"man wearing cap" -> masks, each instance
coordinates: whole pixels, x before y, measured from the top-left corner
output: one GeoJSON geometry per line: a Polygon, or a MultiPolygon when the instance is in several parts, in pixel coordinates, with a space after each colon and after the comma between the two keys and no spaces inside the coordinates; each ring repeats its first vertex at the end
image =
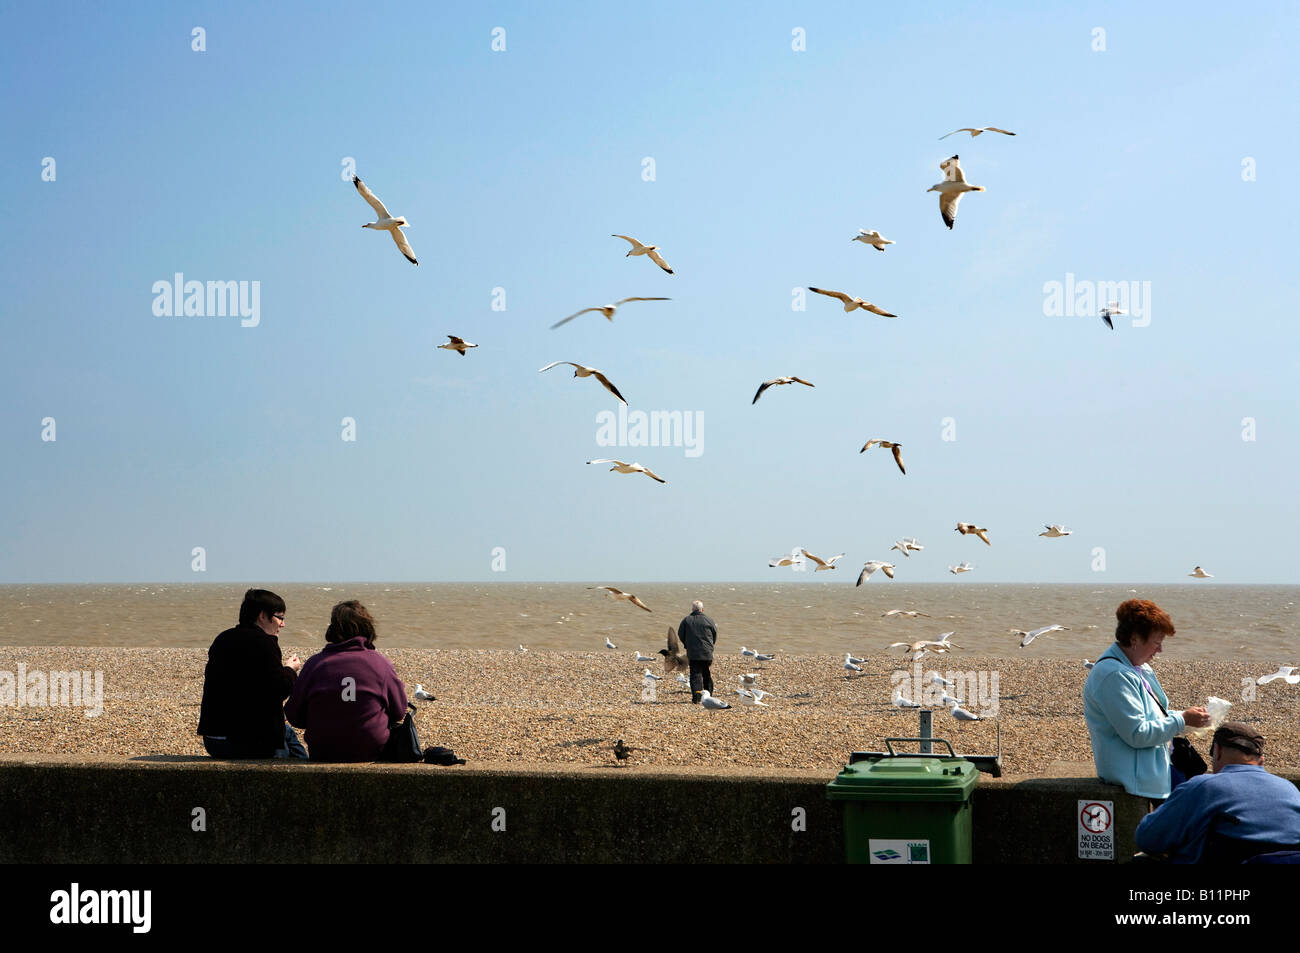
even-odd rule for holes
{"type": "Polygon", "coordinates": [[[1213,773],[1192,778],[1175,788],[1167,801],[1141,821],[1136,832],[1136,845],[1147,854],[1166,854],[1172,863],[1197,863],[1221,858],[1239,861],[1246,856],[1300,846],[1300,792],[1293,783],[1270,774],[1262,765],[1264,737],[1252,727],[1240,722],[1225,722],[1215,731],[1211,751],[1213,773]],[[1214,842],[1213,857],[1205,856],[1207,842],[1214,842]]]}

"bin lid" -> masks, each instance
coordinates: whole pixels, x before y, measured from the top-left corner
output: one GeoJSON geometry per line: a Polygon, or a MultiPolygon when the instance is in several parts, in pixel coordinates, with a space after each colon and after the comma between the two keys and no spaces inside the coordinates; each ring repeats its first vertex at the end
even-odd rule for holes
{"type": "Polygon", "coordinates": [[[882,758],[877,760],[863,761],[848,765],[827,786],[828,799],[880,801],[963,801],[968,799],[977,782],[978,772],[974,764],[962,758],[882,758]]]}

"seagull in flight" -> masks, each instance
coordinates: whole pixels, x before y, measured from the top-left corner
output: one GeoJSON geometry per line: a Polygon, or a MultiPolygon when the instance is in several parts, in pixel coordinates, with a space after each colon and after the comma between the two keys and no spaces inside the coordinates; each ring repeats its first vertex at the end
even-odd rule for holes
{"type": "Polygon", "coordinates": [[[1196,578],[1213,578],[1213,575],[1206,572],[1200,566],[1196,566],[1192,572],[1187,575],[1196,578]]]}
{"type": "Polygon", "coordinates": [[[985,187],[969,185],[959,164],[959,157],[955,155],[940,163],[940,168],[945,174],[945,180],[931,187],[927,192],[932,191],[939,192],[939,201],[942,219],[949,229],[953,228],[959,200],[964,193],[976,191],[982,192],[987,191],[985,187]]]}
{"type": "Polygon", "coordinates": [[[859,234],[851,240],[856,241],[875,247],[879,251],[884,251],[886,245],[895,243],[894,241],[883,238],[879,232],[875,230],[869,232],[859,228],[859,234]]]}
{"type": "Polygon", "coordinates": [[[449,343],[438,345],[438,349],[445,349],[457,351],[462,356],[466,356],[467,349],[479,347],[477,344],[469,343],[459,337],[452,335],[448,335],[449,343]]]}
{"type": "Polygon", "coordinates": [[[667,648],[658,650],[657,654],[662,655],[665,675],[677,672],[684,672],[689,670],[689,663],[687,655],[677,635],[676,629],[669,625],[667,637],[667,648]]]}
{"type": "Polygon", "coordinates": [[[897,315],[886,311],[866,300],[837,291],[821,289],[809,286],[808,290],[819,294],[838,299],[843,303],[845,312],[850,312],[856,309],[860,308],[885,317],[897,317],[897,315]]]}
{"type": "Polygon", "coordinates": [[[835,562],[844,556],[844,553],[838,554],[824,561],[818,557],[803,549],[801,551],[804,556],[817,564],[815,571],[830,570],[836,569],[835,562]]]}
{"type": "Polygon", "coordinates": [[[662,484],[666,484],[666,480],[660,477],[652,471],[636,462],[629,464],[622,461],[610,459],[587,460],[587,464],[596,464],[611,463],[616,464],[610,468],[610,472],[618,472],[623,474],[642,473],[662,484]]]}
{"type": "Polygon", "coordinates": [[[377,197],[364,184],[357,176],[353,175],[352,180],[357,190],[378,216],[377,221],[363,225],[362,227],[389,231],[398,248],[407,260],[418,267],[418,262],[410,245],[400,229],[409,225],[405,217],[394,217],[377,197]]]}
{"type": "Polygon", "coordinates": [[[857,580],[856,586],[861,586],[865,580],[869,578],[878,569],[883,571],[890,579],[894,579],[894,572],[895,566],[886,562],[873,560],[866,562],[857,580]]]}
{"type": "Polygon", "coordinates": [[[616,588],[608,586],[601,586],[597,587],[586,587],[590,590],[606,590],[611,599],[622,601],[628,601],[648,612],[653,611],[636,596],[632,594],[624,592],[616,588]]]}
{"type": "Polygon", "coordinates": [[[905,557],[910,558],[910,551],[921,551],[925,548],[918,543],[916,539],[911,537],[899,540],[891,547],[891,551],[898,549],[905,557]]]}
{"type": "Polygon", "coordinates": [[[1058,538],[1070,535],[1073,532],[1067,529],[1062,525],[1056,524],[1044,524],[1046,531],[1038,534],[1041,537],[1058,538]]]}
{"type": "Polygon", "coordinates": [[[801,554],[803,550],[797,550],[788,555],[779,556],[769,560],[769,566],[774,568],[800,564],[803,560],[801,554]]]}
{"type": "Polygon", "coordinates": [[[1014,629],[1009,630],[1011,634],[1023,637],[1018,647],[1025,647],[1038,637],[1047,633],[1055,631],[1069,631],[1068,627],[1057,625],[1050,625],[1027,632],[1022,630],[1014,629]]]}
{"type": "Polygon", "coordinates": [[[660,297],[628,297],[611,304],[587,308],[574,313],[551,326],[552,330],[581,315],[590,312],[599,312],[612,322],[613,316],[618,307],[628,302],[637,301],[671,300],[670,298],[660,297]]]}
{"type": "Polygon", "coordinates": [[[911,610],[893,609],[882,613],[882,617],[889,617],[899,615],[911,618],[922,617],[931,618],[930,615],[918,610],[911,610]]]}
{"type": "Polygon", "coordinates": [[[976,535],[987,544],[992,546],[986,534],[988,532],[987,528],[980,528],[973,524],[959,522],[955,530],[963,535],[972,534],[976,535]]]}
{"type": "Polygon", "coordinates": [[[615,234],[611,236],[621,238],[631,243],[632,247],[625,257],[647,255],[663,270],[670,275],[674,273],[673,269],[667,264],[657,251],[657,246],[643,244],[636,239],[626,235],[615,234]]]}
{"type": "Polygon", "coordinates": [[[1111,302],[1108,306],[1101,309],[1100,315],[1103,320],[1110,329],[1114,330],[1114,326],[1111,317],[1124,315],[1128,312],[1119,308],[1119,302],[1111,302]]]}
{"type": "Polygon", "coordinates": [[[1300,683],[1300,668],[1287,666],[1280,666],[1277,672],[1259,677],[1255,682],[1260,685],[1266,684],[1276,679],[1281,678],[1285,680],[1287,684],[1294,685],[1300,683]]]}
{"type": "Polygon", "coordinates": [[[754,397],[751,405],[755,404],[768,387],[795,383],[799,383],[811,387],[816,387],[812,383],[797,377],[789,376],[770,380],[763,382],[758,389],[754,397]]]}
{"type": "Polygon", "coordinates": [[[874,446],[878,445],[883,448],[891,450],[896,463],[901,472],[905,475],[906,471],[901,456],[901,443],[897,443],[881,439],[874,438],[867,441],[859,452],[862,453],[874,446]]]}
{"type": "Polygon", "coordinates": [[[950,573],[955,574],[959,574],[972,571],[974,567],[967,562],[963,562],[956,566],[950,566],[949,569],[950,573]]]}
{"type": "Polygon", "coordinates": [[[573,362],[563,361],[557,361],[547,365],[539,370],[539,374],[561,364],[565,364],[575,368],[573,377],[586,377],[593,376],[613,395],[626,406],[627,402],[612,382],[607,378],[603,372],[593,367],[584,366],[573,362]]]}
{"type": "Polygon", "coordinates": [[[954,134],[965,131],[970,133],[972,139],[978,136],[984,132],[995,132],[1014,137],[1016,133],[995,127],[984,127],[978,128],[964,127],[940,137],[940,141],[954,134]]]}

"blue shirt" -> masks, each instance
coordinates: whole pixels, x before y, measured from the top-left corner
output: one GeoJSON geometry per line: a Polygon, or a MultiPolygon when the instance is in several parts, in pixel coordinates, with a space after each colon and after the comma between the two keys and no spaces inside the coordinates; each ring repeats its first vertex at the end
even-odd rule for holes
{"type": "Polygon", "coordinates": [[[1128,793],[1155,799],[1169,797],[1171,785],[1168,743],[1186,727],[1180,712],[1166,714],[1161,708],[1168,708],[1167,698],[1153,673],[1142,673],[1133,666],[1116,642],[1096,661],[1084,686],[1084,714],[1090,737],[1098,777],[1105,782],[1122,785],[1128,793]]]}
{"type": "Polygon", "coordinates": [[[1260,765],[1230,763],[1217,772],[1189,779],[1174,790],[1168,801],[1141,821],[1136,832],[1137,847],[1147,853],[1171,853],[1173,863],[1196,863],[1201,856],[1207,837],[1212,831],[1235,839],[1271,844],[1300,844],[1300,790],[1291,782],[1273,775],[1260,765]],[[1221,815],[1237,819],[1236,824],[1221,815]]]}

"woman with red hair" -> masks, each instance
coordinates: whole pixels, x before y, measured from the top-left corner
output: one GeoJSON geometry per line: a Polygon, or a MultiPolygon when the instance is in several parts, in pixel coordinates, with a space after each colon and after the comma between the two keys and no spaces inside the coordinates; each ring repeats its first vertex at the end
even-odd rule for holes
{"type": "Polygon", "coordinates": [[[1115,644],[1095,662],[1084,686],[1084,709],[1098,777],[1105,782],[1123,785],[1129,793],[1160,801],[1168,797],[1171,790],[1170,741],[1187,727],[1202,727],[1211,724],[1207,710],[1202,707],[1170,712],[1166,696],[1148,662],[1161,652],[1164,639],[1176,634],[1171,618],[1152,601],[1132,599],[1121,604],[1115,612],[1118,621],[1115,644]]]}

